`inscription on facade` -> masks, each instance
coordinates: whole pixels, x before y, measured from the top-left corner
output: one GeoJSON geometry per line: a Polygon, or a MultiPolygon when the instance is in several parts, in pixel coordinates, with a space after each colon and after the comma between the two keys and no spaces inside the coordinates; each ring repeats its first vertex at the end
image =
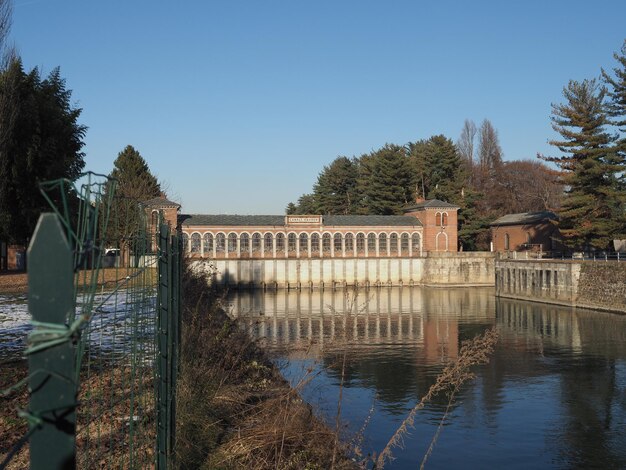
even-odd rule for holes
{"type": "Polygon", "coordinates": [[[286,216],[286,225],[304,225],[317,224],[321,224],[322,220],[321,221],[321,216],[286,216]]]}

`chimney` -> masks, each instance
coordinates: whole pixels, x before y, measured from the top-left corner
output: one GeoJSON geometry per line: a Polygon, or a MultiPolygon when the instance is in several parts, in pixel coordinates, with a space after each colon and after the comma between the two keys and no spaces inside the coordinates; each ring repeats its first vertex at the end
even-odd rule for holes
{"type": "Polygon", "coordinates": [[[425,199],[419,196],[416,197],[416,202],[417,204],[421,203],[425,201],[425,199]]]}

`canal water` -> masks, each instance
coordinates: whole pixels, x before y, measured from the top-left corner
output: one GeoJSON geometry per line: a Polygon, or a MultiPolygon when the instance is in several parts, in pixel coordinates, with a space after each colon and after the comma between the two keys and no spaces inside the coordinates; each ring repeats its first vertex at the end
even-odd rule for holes
{"type": "MultiPolygon", "coordinates": [[[[626,468],[626,316],[495,298],[492,288],[452,288],[440,289],[413,287],[344,291],[239,291],[227,299],[231,316],[238,319],[242,328],[263,342],[284,374],[321,416],[334,426],[341,393],[341,432],[345,440],[355,440],[364,455],[379,453],[413,408],[426,393],[446,364],[458,358],[461,342],[494,327],[499,332],[499,341],[489,364],[475,367],[476,379],[465,384],[445,417],[426,468],[522,468],[626,468]]],[[[385,469],[418,469],[445,415],[448,399],[440,396],[417,413],[414,426],[404,439],[404,448],[394,448],[394,460],[385,464],[385,469]]]]}

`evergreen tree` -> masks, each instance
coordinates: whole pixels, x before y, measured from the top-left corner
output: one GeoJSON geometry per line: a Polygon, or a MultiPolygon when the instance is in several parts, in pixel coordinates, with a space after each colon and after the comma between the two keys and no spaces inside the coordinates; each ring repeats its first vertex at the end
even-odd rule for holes
{"type": "Polygon", "coordinates": [[[356,206],[357,192],[356,194],[357,182],[357,166],[354,161],[346,157],[337,157],[329,166],[325,166],[319,176],[317,182],[314,186],[314,197],[318,207],[317,208],[322,214],[349,214],[353,212],[356,206]]]}
{"type": "MultiPolygon", "coordinates": [[[[84,166],[83,139],[87,128],[77,123],[82,110],[70,105],[71,91],[67,90],[58,68],[53,70],[47,78],[42,80],[36,68],[28,74],[24,72],[21,60],[15,58],[0,75],[0,239],[10,242],[23,243],[31,236],[40,213],[50,208],[40,193],[38,183],[45,181],[63,178],[73,180],[77,179],[84,166]]],[[[70,194],[62,195],[51,195],[53,199],[70,198],[70,194]]]]}
{"type": "Polygon", "coordinates": [[[111,242],[132,238],[140,228],[145,216],[141,204],[151,199],[162,195],[160,186],[156,178],[151,172],[146,161],[135,148],[128,144],[119,154],[114,163],[114,168],[108,177],[115,179],[115,196],[113,202],[112,211],[109,223],[108,237],[111,242]]]}
{"type": "Polygon", "coordinates": [[[369,214],[383,215],[402,214],[402,209],[411,199],[411,184],[412,180],[409,162],[403,147],[397,145],[387,144],[382,148],[368,155],[361,157],[360,162],[359,180],[358,187],[362,197],[361,212],[369,214]]]}
{"type": "MultiPolygon", "coordinates": [[[[621,47],[621,54],[614,53],[614,57],[620,65],[613,69],[615,76],[614,78],[604,70],[602,70],[602,77],[604,82],[608,87],[607,94],[608,102],[606,107],[607,113],[612,120],[611,123],[619,128],[622,135],[621,143],[623,144],[626,140],[626,39],[621,47]]],[[[620,150],[624,151],[624,147],[620,150]]]]}
{"type": "Polygon", "coordinates": [[[625,169],[623,156],[618,153],[614,144],[617,138],[606,131],[607,119],[604,106],[605,90],[594,80],[572,81],[562,91],[567,102],[563,104],[553,104],[552,126],[562,136],[562,140],[549,142],[566,155],[558,157],[543,157],[545,160],[556,163],[562,171],[562,180],[567,188],[560,214],[560,229],[569,247],[582,248],[609,249],[613,238],[621,237],[624,225],[625,194],[619,189],[618,180],[625,169]]]}

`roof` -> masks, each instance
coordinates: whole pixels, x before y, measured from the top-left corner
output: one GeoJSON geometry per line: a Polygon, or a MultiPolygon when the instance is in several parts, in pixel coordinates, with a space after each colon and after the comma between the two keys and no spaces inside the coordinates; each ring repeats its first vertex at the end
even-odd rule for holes
{"type": "Polygon", "coordinates": [[[522,225],[534,224],[550,220],[558,220],[558,216],[554,213],[550,211],[542,211],[538,212],[529,212],[512,214],[508,214],[499,218],[490,224],[490,226],[522,225]]]}
{"type": "Polygon", "coordinates": [[[180,204],[177,203],[169,200],[163,197],[156,197],[144,202],[144,205],[148,207],[172,207],[181,208],[180,204]]]}
{"type": "Polygon", "coordinates": [[[427,209],[443,208],[444,209],[459,209],[460,207],[450,203],[436,199],[432,199],[430,200],[426,200],[405,208],[403,212],[417,211],[427,209]]]}
{"type": "MultiPolygon", "coordinates": [[[[179,223],[184,226],[285,226],[285,215],[214,215],[192,214],[179,216],[179,223]]],[[[416,218],[412,216],[382,215],[327,215],[322,217],[322,226],[422,226],[421,222],[416,218]]]]}

